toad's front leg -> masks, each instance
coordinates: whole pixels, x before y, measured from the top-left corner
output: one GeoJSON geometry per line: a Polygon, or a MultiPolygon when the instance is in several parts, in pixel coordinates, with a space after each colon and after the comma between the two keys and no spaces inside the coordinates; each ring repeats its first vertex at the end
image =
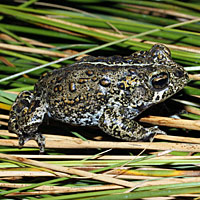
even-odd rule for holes
{"type": "Polygon", "coordinates": [[[125,140],[128,141],[145,141],[149,140],[156,134],[165,134],[165,132],[161,130],[156,126],[148,128],[145,128],[132,119],[127,118],[121,114],[120,109],[116,108],[109,108],[105,109],[101,117],[100,117],[98,126],[105,132],[110,135],[119,139],[125,140]]]}

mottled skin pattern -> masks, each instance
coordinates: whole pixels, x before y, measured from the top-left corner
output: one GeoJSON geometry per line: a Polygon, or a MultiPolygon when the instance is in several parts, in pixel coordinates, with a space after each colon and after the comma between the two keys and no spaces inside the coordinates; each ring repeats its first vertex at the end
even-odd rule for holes
{"type": "Polygon", "coordinates": [[[23,146],[26,141],[33,139],[37,141],[42,153],[44,150],[45,140],[41,133],[38,132],[38,127],[42,122],[45,114],[52,118],[66,123],[84,126],[97,126],[105,132],[112,136],[128,141],[132,141],[147,140],[155,134],[161,134],[165,133],[156,127],[144,128],[133,119],[150,106],[163,101],[182,89],[188,81],[188,75],[181,66],[175,63],[171,58],[169,49],[162,45],[158,44],[152,47],[149,51],[143,51],[137,52],[129,56],[95,57],[85,57],[80,61],[66,67],[58,69],[43,75],[36,84],[33,92],[27,91],[21,92],[18,96],[10,111],[9,130],[15,132],[19,137],[19,145],[23,146]]]}

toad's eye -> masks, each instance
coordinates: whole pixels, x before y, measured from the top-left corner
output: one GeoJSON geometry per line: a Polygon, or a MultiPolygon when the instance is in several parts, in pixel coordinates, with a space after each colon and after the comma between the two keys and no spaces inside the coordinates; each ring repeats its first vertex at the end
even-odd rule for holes
{"type": "Polygon", "coordinates": [[[167,87],[168,86],[169,76],[168,78],[168,73],[164,72],[162,72],[158,74],[152,76],[151,80],[150,80],[152,85],[154,89],[159,90],[161,90],[167,87]]]}

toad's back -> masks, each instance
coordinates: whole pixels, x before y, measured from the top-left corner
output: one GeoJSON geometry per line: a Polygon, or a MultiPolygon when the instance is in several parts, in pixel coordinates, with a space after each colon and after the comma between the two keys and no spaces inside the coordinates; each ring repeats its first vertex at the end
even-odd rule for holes
{"type": "Polygon", "coordinates": [[[59,69],[47,74],[42,77],[35,87],[35,95],[43,98],[46,102],[48,112],[50,117],[69,123],[83,125],[98,125],[98,120],[106,106],[111,108],[113,105],[129,107],[130,105],[130,97],[135,99],[134,108],[137,116],[140,108],[141,111],[141,105],[136,106],[137,102],[136,99],[140,98],[138,94],[147,95],[151,94],[144,94],[144,90],[143,87],[146,87],[142,78],[142,73],[146,74],[149,69],[152,73],[153,68],[149,65],[138,65],[126,62],[125,58],[129,58],[133,62],[133,57],[124,57],[109,57],[109,60],[105,58],[95,58],[95,62],[92,56],[71,66],[59,69]],[[117,63],[115,59],[117,58],[119,62],[117,63]],[[133,90],[135,90],[135,95],[133,91],[133,90]]]}
{"type": "Polygon", "coordinates": [[[36,140],[43,151],[44,145],[44,139],[38,131],[38,127],[41,123],[45,114],[54,119],[72,124],[85,125],[97,125],[105,132],[115,137],[130,141],[136,141],[146,139],[149,135],[163,132],[156,128],[144,128],[136,122],[132,120],[143,111],[152,105],[162,101],[179,91],[187,83],[188,77],[184,69],[173,61],[170,56],[170,52],[164,45],[155,45],[148,51],[136,52],[130,56],[94,57],[85,57],[80,61],[66,67],[55,70],[42,76],[39,81],[35,84],[35,88],[33,93],[26,91],[20,94],[13,105],[10,116],[9,125],[10,129],[18,134],[20,138],[20,146],[28,139],[32,138],[36,140]]]}

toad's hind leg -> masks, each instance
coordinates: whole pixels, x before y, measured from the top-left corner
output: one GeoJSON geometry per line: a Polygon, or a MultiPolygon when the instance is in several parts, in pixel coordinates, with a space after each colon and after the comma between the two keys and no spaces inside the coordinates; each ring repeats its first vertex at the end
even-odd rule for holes
{"type": "Polygon", "coordinates": [[[44,151],[45,142],[45,138],[38,132],[38,128],[41,123],[42,123],[44,116],[46,112],[46,109],[41,101],[34,97],[33,93],[29,91],[22,91],[17,97],[10,111],[10,115],[9,119],[8,126],[9,131],[13,131],[14,132],[18,135],[19,139],[19,147],[22,147],[28,140],[33,139],[37,142],[40,149],[40,153],[44,151]]]}
{"type": "Polygon", "coordinates": [[[120,139],[128,141],[144,141],[151,140],[155,134],[166,134],[156,126],[148,128],[145,128],[132,119],[126,117],[122,115],[124,114],[120,112],[120,109],[114,108],[108,108],[106,109],[105,109],[101,117],[100,117],[98,126],[105,132],[112,136],[117,138],[120,139]]]}

